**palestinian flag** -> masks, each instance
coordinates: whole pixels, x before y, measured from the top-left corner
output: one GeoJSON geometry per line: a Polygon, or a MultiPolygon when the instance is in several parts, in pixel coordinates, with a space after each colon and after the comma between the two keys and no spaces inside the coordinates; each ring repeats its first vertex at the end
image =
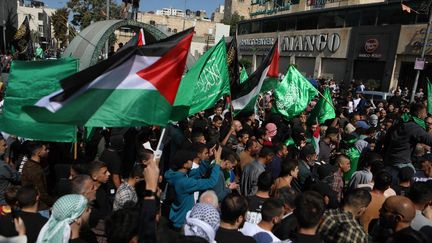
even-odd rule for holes
{"type": "Polygon", "coordinates": [[[277,78],[279,74],[279,58],[278,41],[277,39],[270,51],[256,71],[249,76],[241,85],[232,85],[231,88],[232,105],[235,113],[237,113],[243,110],[252,111],[264,81],[268,77],[277,78]]]}
{"type": "Polygon", "coordinates": [[[138,46],[142,46],[146,44],[145,39],[144,30],[141,28],[138,34],[138,39],[137,44],[138,46]]]}
{"type": "Polygon", "coordinates": [[[35,119],[55,123],[81,125],[93,127],[124,127],[148,125],[156,125],[165,126],[169,120],[179,120],[185,118],[188,112],[188,107],[177,107],[173,106],[184,70],[193,34],[193,28],[171,36],[158,42],[141,46],[133,46],[117,53],[108,59],[64,79],[60,81],[62,89],[40,99],[34,106],[25,108],[25,111],[35,119]]]}

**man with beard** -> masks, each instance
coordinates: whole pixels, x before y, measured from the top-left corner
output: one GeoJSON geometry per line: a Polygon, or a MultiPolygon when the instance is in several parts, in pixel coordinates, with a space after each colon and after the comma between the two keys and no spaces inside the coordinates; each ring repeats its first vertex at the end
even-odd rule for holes
{"type": "Polygon", "coordinates": [[[371,232],[374,241],[383,242],[428,242],[427,237],[422,233],[411,228],[410,224],[414,218],[416,213],[414,204],[412,202],[409,198],[402,196],[392,196],[387,198],[380,210],[379,222],[371,232]]]}
{"type": "Polygon", "coordinates": [[[46,145],[39,142],[30,142],[27,144],[27,148],[30,154],[29,155],[30,159],[24,164],[21,180],[22,186],[30,185],[34,185],[39,193],[40,201],[39,208],[41,211],[48,210],[48,208],[52,206],[54,202],[54,198],[49,195],[48,193],[46,177],[42,166],[41,161],[48,156],[49,149],[46,145]]]}

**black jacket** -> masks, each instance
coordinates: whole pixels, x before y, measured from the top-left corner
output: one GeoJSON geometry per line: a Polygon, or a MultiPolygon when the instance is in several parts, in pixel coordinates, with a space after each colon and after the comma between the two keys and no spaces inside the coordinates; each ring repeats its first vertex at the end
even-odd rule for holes
{"type": "Polygon", "coordinates": [[[393,165],[403,163],[408,163],[412,162],[411,157],[416,147],[417,143],[422,143],[432,147],[432,136],[429,134],[421,127],[412,121],[406,122],[399,121],[399,123],[390,128],[386,135],[384,146],[385,150],[385,156],[384,160],[387,165],[393,165]]]}

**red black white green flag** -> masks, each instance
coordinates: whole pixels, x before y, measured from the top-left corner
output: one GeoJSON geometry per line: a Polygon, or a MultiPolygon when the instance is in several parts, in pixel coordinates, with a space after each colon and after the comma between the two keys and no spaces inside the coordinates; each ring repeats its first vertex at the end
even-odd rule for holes
{"type": "Polygon", "coordinates": [[[55,123],[82,125],[93,127],[122,127],[146,125],[166,125],[169,120],[179,120],[185,118],[188,114],[188,107],[177,107],[173,106],[177,95],[189,95],[177,93],[184,70],[193,34],[193,27],[155,43],[147,44],[143,46],[131,46],[122,51],[117,53],[108,59],[64,79],[60,81],[62,89],[42,98],[33,106],[24,108],[27,113],[37,120],[55,123]]]}

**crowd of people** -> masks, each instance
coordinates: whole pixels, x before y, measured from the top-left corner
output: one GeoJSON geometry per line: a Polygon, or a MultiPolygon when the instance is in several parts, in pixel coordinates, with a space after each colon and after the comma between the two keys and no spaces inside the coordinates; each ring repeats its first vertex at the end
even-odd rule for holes
{"type": "Polygon", "coordinates": [[[416,95],[417,101],[410,104],[402,90],[397,90],[389,100],[373,101],[365,99],[361,93],[367,88],[361,83],[348,89],[341,89],[333,82],[326,84],[331,88],[336,117],[320,124],[308,116],[317,100],[312,100],[306,110],[288,122],[271,110],[273,99],[271,93],[259,99],[260,112],[244,112],[233,116],[223,99],[210,109],[166,127],[162,137],[162,128],[153,126],[125,128],[96,128],[87,139],[83,139],[75,145],[26,140],[3,132],[0,141],[0,240],[14,240],[18,242],[256,242],[333,242],[432,242],[432,115],[427,113],[424,94],[416,95]],[[163,146],[161,158],[156,151],[160,139],[163,146]]]}

